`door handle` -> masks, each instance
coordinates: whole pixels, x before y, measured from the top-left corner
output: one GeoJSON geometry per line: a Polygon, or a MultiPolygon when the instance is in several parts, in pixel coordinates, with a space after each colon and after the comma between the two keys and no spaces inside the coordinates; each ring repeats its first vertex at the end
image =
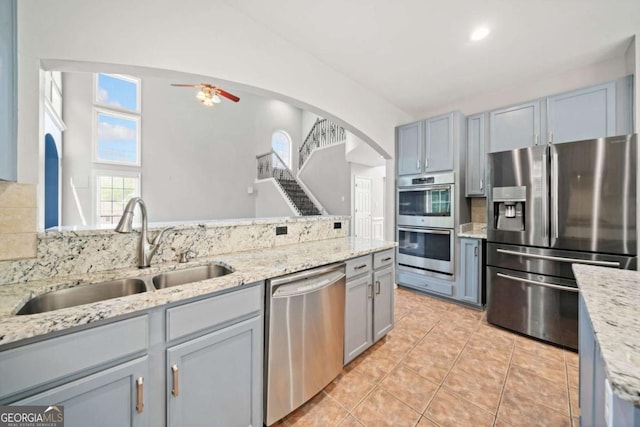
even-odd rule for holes
{"type": "Polygon", "coordinates": [[[589,260],[579,259],[564,257],[560,257],[528,253],[503,249],[497,249],[497,252],[510,255],[520,256],[545,260],[562,262],[569,263],[583,264],[601,266],[613,267],[620,268],[620,263],[616,261],[607,261],[589,260]]]}
{"type": "MultiPolygon", "coordinates": [[[[551,210],[552,220],[553,234],[556,239],[559,237],[559,227],[558,223],[559,219],[558,208],[558,163],[557,154],[552,152],[551,157],[551,201],[551,210]]],[[[552,147],[552,151],[556,148],[552,147]]]]}
{"type": "Polygon", "coordinates": [[[514,281],[527,283],[545,287],[555,289],[578,293],[581,291],[577,288],[574,288],[565,286],[555,285],[523,278],[508,275],[500,273],[497,273],[497,276],[506,279],[514,281]]]}
{"type": "Polygon", "coordinates": [[[376,295],[380,295],[381,293],[381,283],[378,279],[376,282],[377,288],[376,295]]]}
{"type": "Polygon", "coordinates": [[[143,377],[140,377],[136,379],[137,398],[136,409],[137,413],[142,413],[144,409],[144,396],[143,381],[144,383],[143,377]]]}
{"type": "Polygon", "coordinates": [[[179,370],[177,364],[173,364],[171,367],[172,375],[173,379],[172,390],[171,392],[173,396],[178,397],[179,395],[179,370]]]}

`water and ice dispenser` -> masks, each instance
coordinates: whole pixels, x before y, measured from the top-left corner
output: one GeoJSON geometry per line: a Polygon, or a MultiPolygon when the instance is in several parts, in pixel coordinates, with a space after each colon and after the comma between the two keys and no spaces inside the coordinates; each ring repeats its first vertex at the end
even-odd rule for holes
{"type": "Polygon", "coordinates": [[[494,229],[508,231],[525,231],[525,216],[526,194],[526,186],[519,186],[515,187],[493,187],[492,200],[494,204],[494,214],[493,223],[494,229]]]}

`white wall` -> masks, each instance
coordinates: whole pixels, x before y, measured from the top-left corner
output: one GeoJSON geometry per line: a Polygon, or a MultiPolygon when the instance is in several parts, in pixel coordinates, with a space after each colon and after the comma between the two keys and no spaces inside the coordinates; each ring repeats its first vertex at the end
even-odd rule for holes
{"type": "Polygon", "coordinates": [[[370,166],[381,166],[385,164],[384,158],[363,141],[349,132],[346,133],[345,150],[345,159],[349,162],[354,162],[370,166]]]}
{"type": "Polygon", "coordinates": [[[344,143],[331,145],[325,148],[315,150],[305,163],[304,167],[300,173],[299,178],[330,215],[351,215],[351,169],[349,163],[345,161],[344,143]]]}
{"type": "MultiPolygon", "coordinates": [[[[256,212],[255,196],[248,194],[247,188],[253,185],[256,177],[256,156],[271,150],[271,137],[274,131],[282,129],[288,132],[294,141],[300,141],[301,110],[281,101],[237,92],[241,99],[238,104],[227,101],[207,109],[196,101],[194,89],[177,88],[170,86],[174,79],[151,78],[145,77],[142,81],[142,168],[121,168],[142,173],[142,195],[148,208],[150,221],[156,222],[226,218],[253,218],[256,212]]],[[[93,73],[64,73],[64,119],[68,127],[65,136],[63,163],[63,225],[81,225],[80,208],[90,225],[92,220],[92,171],[110,169],[115,166],[92,163],[92,117],[93,73]],[[70,190],[71,177],[75,185],[75,194],[70,190]]]]}
{"type": "Polygon", "coordinates": [[[292,208],[283,195],[276,182],[274,179],[267,179],[254,183],[255,212],[255,216],[260,218],[267,217],[281,217],[296,216],[296,212],[292,208]]]}
{"type": "Polygon", "coordinates": [[[560,70],[557,74],[551,75],[532,81],[523,81],[519,85],[456,100],[446,104],[431,107],[414,119],[421,119],[456,110],[468,115],[523,102],[608,81],[628,75],[625,56],[621,56],[580,68],[568,70],[560,70]]]}

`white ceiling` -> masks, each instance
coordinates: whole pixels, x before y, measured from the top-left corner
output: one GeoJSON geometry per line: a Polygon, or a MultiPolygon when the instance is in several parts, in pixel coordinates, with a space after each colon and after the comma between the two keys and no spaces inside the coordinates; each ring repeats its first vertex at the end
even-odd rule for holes
{"type": "Polygon", "coordinates": [[[228,4],[362,85],[373,90],[405,112],[415,115],[432,107],[469,96],[527,82],[540,77],[623,55],[633,34],[640,33],[640,0],[336,0],[226,0],[228,4]],[[475,43],[469,42],[469,34],[477,25],[488,25],[492,32],[485,40],[475,43]]]}

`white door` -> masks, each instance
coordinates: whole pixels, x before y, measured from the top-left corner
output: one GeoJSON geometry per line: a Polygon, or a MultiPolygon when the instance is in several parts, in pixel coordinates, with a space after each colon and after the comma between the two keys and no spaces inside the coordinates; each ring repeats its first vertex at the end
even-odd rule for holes
{"type": "Polygon", "coordinates": [[[367,238],[371,238],[372,229],[371,216],[372,182],[370,178],[361,177],[355,176],[355,189],[354,193],[355,197],[354,213],[355,223],[355,237],[367,238]]]}

